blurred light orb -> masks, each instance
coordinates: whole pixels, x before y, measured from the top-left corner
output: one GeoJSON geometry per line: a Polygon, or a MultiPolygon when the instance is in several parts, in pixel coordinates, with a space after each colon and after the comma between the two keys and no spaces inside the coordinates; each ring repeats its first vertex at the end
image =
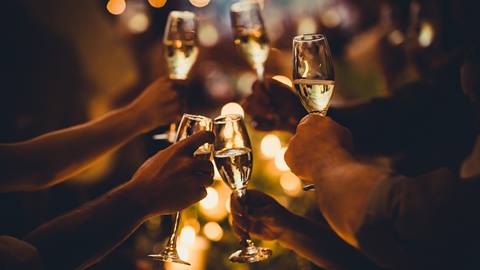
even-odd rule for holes
{"type": "Polygon", "coordinates": [[[207,196],[203,199],[200,202],[201,207],[208,210],[208,209],[212,209],[216,207],[218,203],[219,199],[219,197],[218,192],[214,189],[215,188],[209,187],[205,190],[207,190],[207,196]]]}
{"type": "Polygon", "coordinates": [[[286,194],[290,196],[297,196],[301,193],[302,189],[302,186],[301,181],[296,175],[291,172],[285,172],[280,178],[280,184],[286,194]]]}
{"type": "Polygon", "coordinates": [[[290,169],[286,163],[284,159],[284,155],[287,149],[285,146],[284,148],[282,148],[278,151],[277,152],[275,156],[274,163],[278,170],[283,171],[289,171],[290,169]]]}
{"type": "Polygon", "coordinates": [[[297,33],[298,35],[314,33],[317,31],[317,24],[315,20],[311,17],[310,17],[306,16],[308,17],[303,18],[299,21],[297,29],[297,33]]]}
{"type": "Polygon", "coordinates": [[[339,14],[336,9],[332,8],[330,8],[321,15],[320,18],[324,26],[328,28],[334,28],[336,27],[340,24],[341,18],[339,14]]]}
{"type": "Polygon", "coordinates": [[[200,44],[206,47],[211,47],[218,43],[219,38],[219,34],[217,29],[216,28],[213,24],[205,24],[200,26],[198,30],[198,37],[200,44]]]}
{"type": "Polygon", "coordinates": [[[223,230],[220,225],[216,222],[208,222],[203,228],[203,232],[208,239],[214,241],[219,241],[222,239],[223,235],[223,230]]]}
{"type": "Polygon", "coordinates": [[[282,148],[280,139],[275,135],[273,134],[267,134],[261,141],[261,150],[263,155],[268,158],[274,158],[276,155],[281,149],[282,148]]]}
{"type": "Polygon", "coordinates": [[[392,31],[388,36],[387,38],[390,43],[396,46],[397,46],[403,43],[405,39],[403,34],[402,33],[402,32],[397,29],[397,30],[392,31]]]}
{"type": "Polygon", "coordinates": [[[112,14],[114,15],[118,15],[124,12],[126,8],[126,4],[125,0],[109,0],[109,1],[106,6],[107,10],[112,14]]]}
{"type": "Polygon", "coordinates": [[[138,12],[129,18],[127,22],[127,26],[131,32],[136,33],[141,33],[145,31],[146,31],[150,24],[150,20],[146,14],[141,12],[138,12]]]}
{"type": "Polygon", "coordinates": [[[420,32],[418,37],[418,41],[421,47],[426,47],[430,46],[433,41],[434,37],[434,30],[432,24],[429,22],[423,22],[420,27],[420,32]]]}
{"type": "Polygon", "coordinates": [[[189,252],[187,247],[183,245],[178,245],[177,247],[177,251],[179,256],[182,260],[187,261],[189,260],[189,252]]]}
{"type": "Polygon", "coordinates": [[[236,86],[241,95],[244,96],[250,95],[252,92],[252,88],[253,84],[257,79],[257,77],[255,73],[249,71],[247,72],[242,72],[238,78],[236,86]]]}
{"type": "Polygon", "coordinates": [[[231,213],[231,197],[228,197],[226,201],[226,209],[227,213],[231,213]]]}
{"type": "Polygon", "coordinates": [[[183,227],[180,234],[179,241],[182,244],[180,245],[184,245],[187,247],[191,246],[194,244],[196,236],[195,229],[191,226],[188,225],[183,227]]]}
{"type": "Polygon", "coordinates": [[[233,102],[231,102],[224,105],[221,110],[221,115],[238,114],[244,117],[244,111],[240,104],[233,102]]]}
{"type": "Polygon", "coordinates": [[[291,88],[293,87],[293,83],[292,82],[288,77],[281,75],[276,75],[271,79],[277,80],[277,81],[286,85],[290,87],[291,88]]]}
{"type": "Polygon", "coordinates": [[[200,7],[199,8],[207,6],[210,2],[210,0],[189,0],[190,3],[196,7],[200,7]]]}
{"type": "Polygon", "coordinates": [[[167,0],[148,0],[149,3],[152,7],[157,8],[162,8],[167,2],[167,0]]]}

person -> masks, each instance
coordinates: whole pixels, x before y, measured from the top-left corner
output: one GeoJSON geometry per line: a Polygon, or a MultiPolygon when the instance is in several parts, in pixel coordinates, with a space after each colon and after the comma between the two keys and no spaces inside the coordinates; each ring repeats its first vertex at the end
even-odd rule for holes
{"type": "Polygon", "coordinates": [[[83,124],[52,132],[43,135],[26,141],[8,144],[0,144],[0,192],[29,191],[50,187],[63,181],[87,168],[95,160],[103,155],[116,149],[136,136],[158,127],[174,122],[179,119],[181,108],[177,94],[169,80],[165,78],[160,78],[147,87],[141,95],[124,107],[114,110],[99,118],[83,124]]]}
{"type": "MultiPolygon", "coordinates": [[[[372,164],[359,159],[354,150],[354,140],[349,130],[327,117],[312,114],[306,117],[300,122],[285,154],[285,159],[292,172],[305,181],[314,183],[318,207],[322,212],[330,226],[341,239],[364,254],[380,268],[389,269],[475,269],[479,267],[476,257],[476,244],[480,238],[478,231],[480,220],[475,214],[477,206],[480,202],[480,176],[462,178],[455,172],[445,167],[411,177],[401,175],[389,168],[372,164]]],[[[272,200],[260,199],[266,195],[260,195],[256,192],[250,192],[252,199],[247,201],[247,211],[243,211],[237,202],[232,201],[232,209],[236,231],[250,231],[254,235],[263,239],[273,238],[288,244],[286,240],[310,221],[296,219],[284,209],[278,211],[278,203],[272,200]],[[293,233],[289,221],[294,221],[293,233]],[[261,201],[256,204],[253,200],[261,201]]],[[[329,261],[336,262],[336,258],[324,249],[326,231],[319,228],[308,234],[308,239],[298,245],[290,244],[293,249],[321,266],[334,269],[338,266],[329,261]]],[[[480,82],[476,76],[480,69],[475,46],[462,66],[461,75],[462,88],[476,110],[477,122],[480,117],[480,107],[478,102],[480,94],[480,82]]],[[[348,256],[343,260],[351,260],[348,256]]]]}
{"type": "Polygon", "coordinates": [[[213,167],[211,162],[194,158],[193,153],[200,145],[213,142],[213,134],[209,132],[199,132],[184,140],[169,147],[150,158],[141,166],[129,181],[95,200],[84,205],[39,227],[27,235],[23,241],[7,236],[0,237],[0,265],[2,269],[83,269],[95,263],[123,241],[131,234],[146,220],[155,215],[164,215],[171,214],[188,206],[198,201],[206,196],[206,189],[213,181],[213,167]]]}

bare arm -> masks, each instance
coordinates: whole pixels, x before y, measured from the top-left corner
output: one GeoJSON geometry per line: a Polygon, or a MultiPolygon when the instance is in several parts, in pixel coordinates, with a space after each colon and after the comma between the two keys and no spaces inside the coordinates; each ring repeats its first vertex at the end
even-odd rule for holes
{"type": "Polygon", "coordinates": [[[2,174],[0,176],[0,192],[33,190],[43,188],[56,184],[80,172],[95,160],[105,154],[116,149],[134,137],[160,125],[169,123],[177,118],[179,107],[177,97],[167,81],[160,79],[149,86],[143,94],[126,107],[113,111],[98,119],[79,125],[46,134],[27,141],[11,144],[0,144],[0,161],[2,174]]]}
{"type": "Polygon", "coordinates": [[[55,219],[41,226],[29,234],[25,239],[37,248],[46,269],[82,269],[92,265],[131,235],[145,219],[153,215],[170,214],[182,209],[203,198],[206,194],[205,187],[211,184],[213,175],[213,167],[209,161],[195,159],[192,154],[198,147],[206,142],[212,142],[213,138],[211,133],[201,132],[158,153],[144,163],[130,181],[95,200],[73,211],[55,219]]]}

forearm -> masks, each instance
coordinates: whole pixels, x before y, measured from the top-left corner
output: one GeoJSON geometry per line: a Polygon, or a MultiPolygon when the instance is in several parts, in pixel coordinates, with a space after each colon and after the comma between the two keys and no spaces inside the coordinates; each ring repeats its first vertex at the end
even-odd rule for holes
{"type": "Polygon", "coordinates": [[[352,158],[344,161],[333,162],[331,163],[339,165],[324,169],[315,176],[315,182],[318,205],[324,215],[331,226],[340,237],[352,245],[358,247],[357,239],[355,239],[356,230],[360,226],[367,206],[370,193],[378,182],[388,176],[390,172],[384,168],[377,167],[372,165],[359,162],[352,158]]]}
{"type": "Polygon", "coordinates": [[[0,146],[0,158],[4,168],[0,180],[0,187],[5,191],[13,191],[19,188],[24,190],[41,188],[55,184],[75,174],[84,169],[96,159],[104,154],[117,148],[145,130],[146,125],[137,117],[137,113],[128,106],[111,112],[101,118],[79,125],[46,134],[25,142],[0,146]]]}
{"type": "Polygon", "coordinates": [[[143,221],[146,215],[136,200],[132,199],[128,192],[128,183],[83,206],[69,213],[55,219],[37,228],[27,236],[26,240],[36,247],[42,258],[46,269],[75,269],[88,267],[97,261],[126,239],[143,221]]]}
{"type": "Polygon", "coordinates": [[[304,257],[319,266],[326,269],[377,269],[368,259],[355,249],[342,240],[328,227],[313,223],[309,220],[299,216],[293,215],[284,232],[279,239],[281,245],[294,251],[301,256],[304,257]]]}

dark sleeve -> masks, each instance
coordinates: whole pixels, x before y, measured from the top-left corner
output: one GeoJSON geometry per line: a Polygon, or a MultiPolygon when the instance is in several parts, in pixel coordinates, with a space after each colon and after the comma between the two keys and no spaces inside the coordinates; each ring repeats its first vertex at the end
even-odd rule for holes
{"type": "Polygon", "coordinates": [[[467,181],[459,180],[446,169],[442,169],[431,173],[412,178],[397,176],[380,181],[371,193],[363,221],[356,234],[360,249],[375,262],[388,269],[464,269],[465,264],[478,261],[471,256],[473,250],[478,250],[475,246],[478,242],[478,221],[476,208],[480,205],[480,181],[467,181]]]}
{"type": "Polygon", "coordinates": [[[350,129],[354,137],[356,149],[360,154],[382,154],[399,157],[394,164],[396,171],[406,175],[416,175],[443,167],[453,167],[458,165],[469,152],[474,142],[475,129],[474,124],[474,115],[472,107],[460,88],[458,74],[442,80],[440,79],[448,76],[438,75],[438,80],[412,83],[396,90],[392,96],[373,99],[369,102],[354,106],[342,108],[332,108],[328,114],[336,121],[350,129]]]}

